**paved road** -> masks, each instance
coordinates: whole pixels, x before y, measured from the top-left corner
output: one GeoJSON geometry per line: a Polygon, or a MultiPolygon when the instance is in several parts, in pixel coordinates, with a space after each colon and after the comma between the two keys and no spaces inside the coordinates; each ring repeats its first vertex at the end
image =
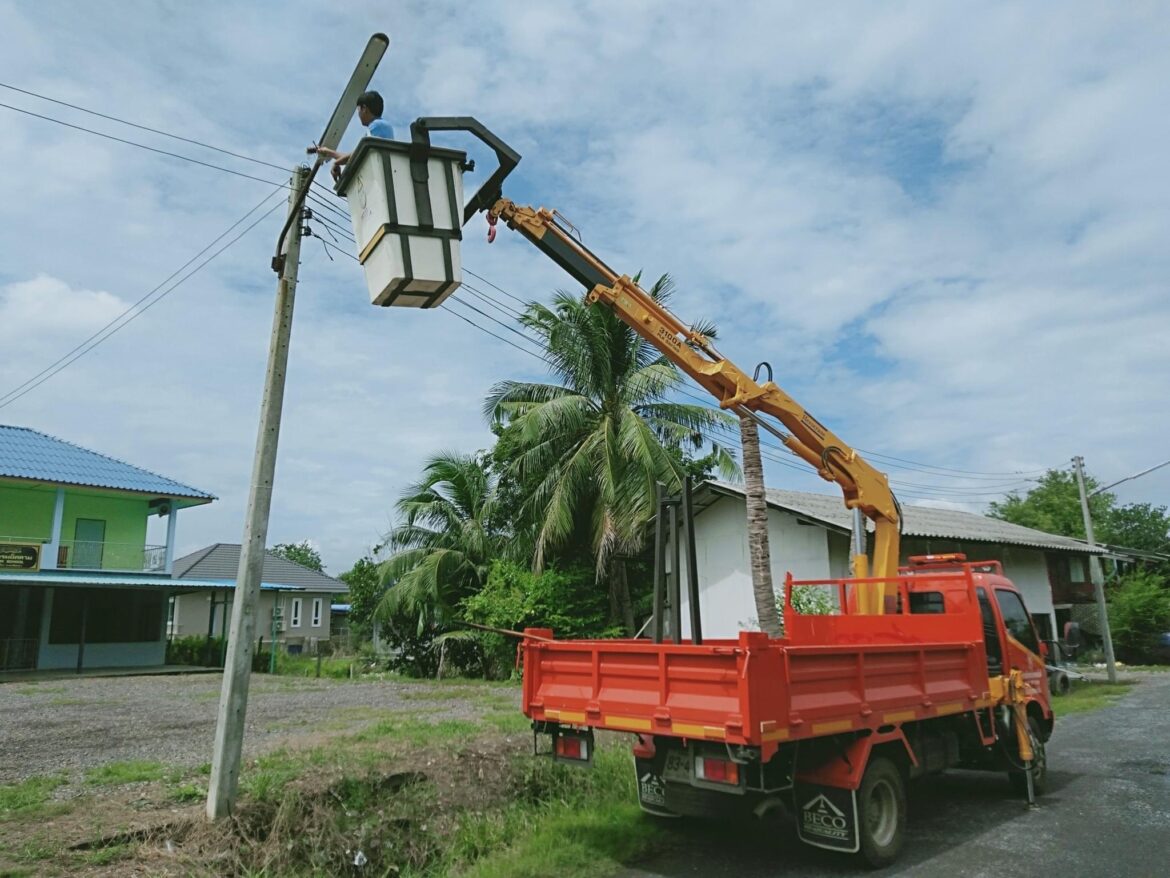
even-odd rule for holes
{"type": "MultiPolygon", "coordinates": [[[[911,789],[908,835],[899,863],[876,875],[1080,878],[1165,876],[1170,874],[1170,674],[1150,675],[1114,708],[1060,719],[1049,747],[1049,789],[1038,811],[1030,812],[1010,796],[1008,782],[1003,775],[957,772],[924,781],[911,789]]],[[[801,845],[790,822],[731,828],[685,822],[670,831],[673,847],[654,860],[623,873],[622,878],[763,878],[859,874],[858,862],[801,845]]]]}

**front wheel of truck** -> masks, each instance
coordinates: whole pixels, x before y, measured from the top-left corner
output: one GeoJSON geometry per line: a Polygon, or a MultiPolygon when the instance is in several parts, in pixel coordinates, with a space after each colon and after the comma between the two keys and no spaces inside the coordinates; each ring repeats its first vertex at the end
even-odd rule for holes
{"type": "Polygon", "coordinates": [[[902,773],[894,762],[884,757],[876,757],[870,761],[857,794],[858,826],[861,856],[871,868],[880,868],[888,865],[896,859],[904,841],[906,821],[906,803],[905,786],[902,773]]]}

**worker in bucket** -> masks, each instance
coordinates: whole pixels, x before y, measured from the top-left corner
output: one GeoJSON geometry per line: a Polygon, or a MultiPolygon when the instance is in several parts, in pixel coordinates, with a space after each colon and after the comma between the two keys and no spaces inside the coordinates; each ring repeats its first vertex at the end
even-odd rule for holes
{"type": "MultiPolygon", "coordinates": [[[[384,109],[383,97],[376,91],[371,90],[364,93],[358,97],[356,102],[358,118],[362,126],[368,128],[369,136],[387,139],[394,139],[393,127],[381,117],[384,109]]],[[[343,167],[350,159],[352,152],[342,153],[326,147],[315,147],[310,151],[335,161],[331,171],[334,180],[339,179],[343,167]]]]}

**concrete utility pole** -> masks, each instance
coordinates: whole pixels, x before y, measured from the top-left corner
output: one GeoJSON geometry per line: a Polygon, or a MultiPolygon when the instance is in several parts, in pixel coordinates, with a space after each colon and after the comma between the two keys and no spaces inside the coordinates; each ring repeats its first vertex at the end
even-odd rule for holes
{"type": "MultiPolygon", "coordinates": [[[[1101,628],[1108,676],[1111,683],[1117,683],[1117,677],[1113,647],[1104,593],[1104,579],[1099,557],[1093,553],[1089,558],[1090,571],[1098,612],[1099,624],[1101,628]]],[[[1090,548],[1096,548],[1095,538],[1084,481],[1082,456],[1075,456],[1072,460],[1077,479],[1087,543],[1090,548]]]]}
{"type": "MultiPolygon", "coordinates": [[[[297,279],[302,225],[300,216],[294,216],[283,243],[283,265],[278,284],[273,325],[262,402],[252,478],[242,542],[218,715],[207,803],[207,816],[213,820],[230,814],[237,791],[253,650],[257,626],[257,612],[271,503],[297,279]]],[[[301,211],[302,190],[309,183],[309,169],[302,166],[295,168],[290,195],[290,213],[301,211]]]]}

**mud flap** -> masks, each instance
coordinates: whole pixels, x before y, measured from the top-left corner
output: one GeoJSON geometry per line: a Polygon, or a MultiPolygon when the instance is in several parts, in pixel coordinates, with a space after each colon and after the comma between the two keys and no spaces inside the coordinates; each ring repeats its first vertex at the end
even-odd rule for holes
{"type": "Polygon", "coordinates": [[[860,849],[856,791],[814,784],[798,782],[795,787],[798,835],[802,842],[814,846],[842,852],[855,853],[860,849]]]}
{"type": "Polygon", "coordinates": [[[666,785],[661,773],[662,758],[646,759],[634,757],[639,804],[643,811],[659,816],[676,817],[680,815],[666,807],[666,785]]]}

